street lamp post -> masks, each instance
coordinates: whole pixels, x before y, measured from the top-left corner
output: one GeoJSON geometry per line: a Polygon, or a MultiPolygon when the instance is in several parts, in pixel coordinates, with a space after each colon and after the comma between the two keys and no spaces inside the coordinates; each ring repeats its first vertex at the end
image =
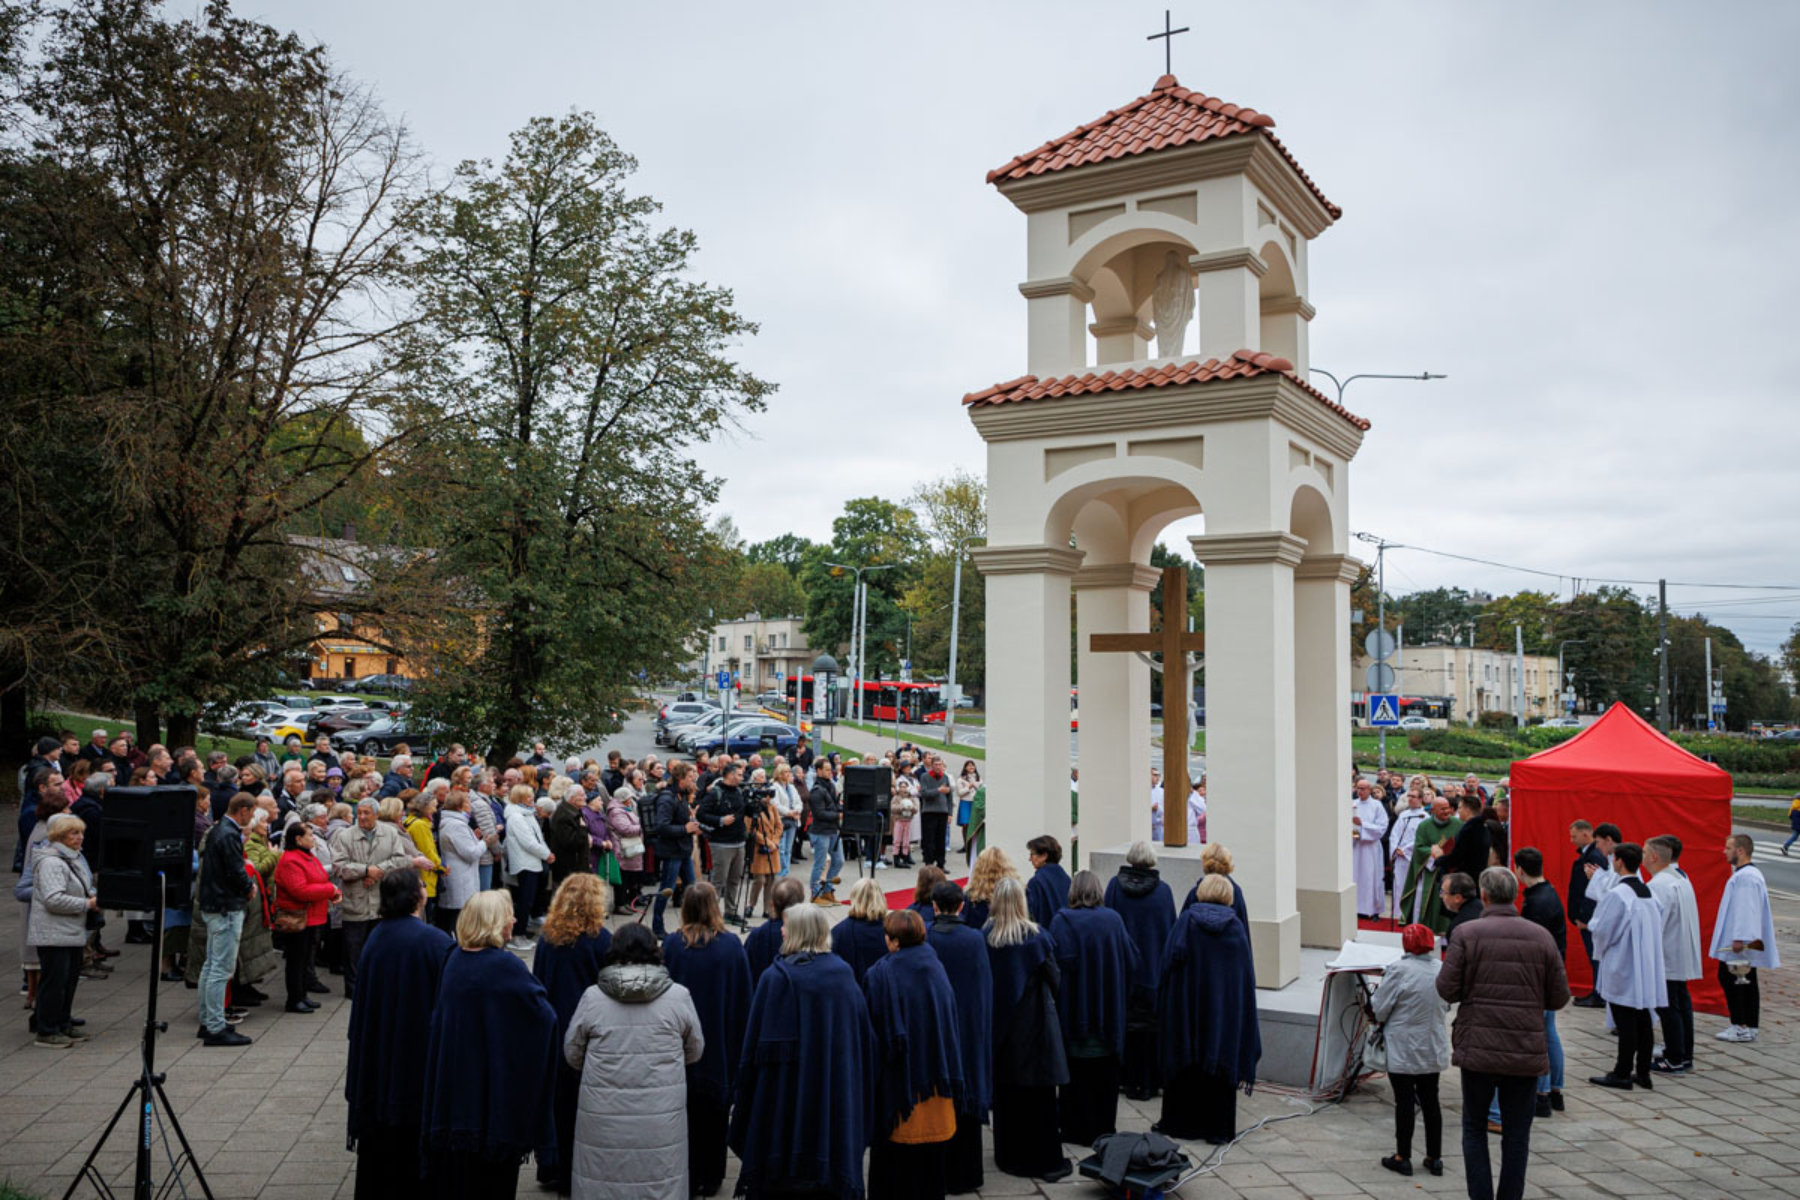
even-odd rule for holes
{"type": "Polygon", "coordinates": [[[866,590],[863,574],[893,568],[895,564],[853,566],[849,564],[826,562],[828,567],[855,572],[855,590],[853,595],[852,668],[855,720],[862,720],[862,683],[866,668],[865,656],[866,644],[866,590]]]}
{"type": "Polygon", "coordinates": [[[1322,375],[1333,382],[1336,387],[1338,404],[1342,405],[1344,395],[1349,385],[1359,379],[1376,379],[1426,381],[1446,379],[1448,375],[1440,373],[1423,372],[1416,374],[1360,373],[1347,376],[1340,380],[1335,374],[1322,368],[1310,367],[1309,372],[1322,375]]]}
{"type": "Polygon", "coordinates": [[[945,720],[945,741],[948,746],[954,744],[957,703],[959,697],[957,691],[957,668],[962,562],[969,542],[976,540],[986,541],[984,536],[963,538],[957,543],[953,573],[952,621],[950,635],[947,690],[947,706],[945,720]]]}
{"type": "MultiPolygon", "coordinates": [[[[1558,664],[1557,687],[1558,693],[1565,689],[1574,690],[1569,686],[1570,682],[1565,672],[1564,659],[1564,648],[1570,644],[1586,644],[1587,639],[1572,638],[1561,640],[1558,645],[1558,664]]],[[[1573,711],[1572,703],[1568,710],[1573,711]]]]}

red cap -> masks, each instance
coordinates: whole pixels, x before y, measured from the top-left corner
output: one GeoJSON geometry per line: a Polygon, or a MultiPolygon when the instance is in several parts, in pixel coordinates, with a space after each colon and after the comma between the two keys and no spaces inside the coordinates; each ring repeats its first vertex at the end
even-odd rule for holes
{"type": "Polygon", "coordinates": [[[1425,954],[1435,949],[1435,938],[1432,930],[1425,925],[1416,923],[1405,926],[1401,930],[1403,949],[1408,954],[1425,954]]]}

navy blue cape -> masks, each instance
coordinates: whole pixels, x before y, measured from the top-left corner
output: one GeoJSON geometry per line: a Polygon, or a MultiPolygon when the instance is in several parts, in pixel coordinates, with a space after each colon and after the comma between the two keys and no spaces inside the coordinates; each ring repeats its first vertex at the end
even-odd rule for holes
{"type": "Polygon", "coordinates": [[[498,1162],[522,1159],[527,1153],[555,1154],[553,1115],[554,1067],[561,1051],[555,1040],[556,1015],[544,988],[519,958],[500,948],[453,950],[444,968],[437,1003],[431,1014],[424,1069],[426,1103],[421,1128],[426,1149],[461,1154],[498,1162]]]}
{"type": "Polygon", "coordinates": [[[992,1031],[995,1075],[1014,1088],[1065,1084],[1069,1078],[1057,998],[1060,988],[1060,973],[1055,960],[1055,943],[1047,932],[1040,930],[1032,939],[1013,946],[988,946],[993,983],[992,1031]]]}
{"type": "Polygon", "coordinates": [[[1035,872],[1026,885],[1028,910],[1031,919],[1043,929],[1049,930],[1056,914],[1067,906],[1071,881],[1070,877],[1060,864],[1046,864],[1035,872]]]}
{"type": "Polygon", "coordinates": [[[833,927],[831,936],[832,952],[845,960],[852,970],[859,986],[865,981],[868,970],[888,953],[883,925],[880,921],[863,920],[851,917],[844,920],[833,927]]]}
{"type": "Polygon", "coordinates": [[[688,1084],[721,1106],[729,1102],[742,1047],[751,994],[750,967],[743,943],[730,933],[720,933],[701,946],[689,947],[678,930],[667,937],[663,945],[664,962],[672,979],[690,990],[706,1044],[700,1060],[688,1067],[688,1084]]]}
{"type": "Polygon", "coordinates": [[[1217,904],[1199,903],[1182,914],[1172,932],[1164,958],[1160,999],[1160,1044],[1166,1080],[1191,1067],[1249,1092],[1254,1086],[1261,1051],[1253,962],[1246,930],[1228,908],[1217,904]]]}
{"type": "Polygon", "coordinates": [[[1088,1040],[1098,1040],[1118,1055],[1123,1055],[1127,1008],[1127,981],[1136,973],[1135,948],[1117,912],[1103,908],[1064,908],[1052,922],[1051,935],[1063,984],[1059,1006],[1066,1045],[1088,1040]]]}
{"type": "Polygon", "coordinates": [[[740,1160],[739,1194],[754,1198],[766,1191],[826,1190],[837,1197],[858,1200],[865,1194],[862,1159],[873,1135],[877,1049],[866,1001],[849,966],[835,955],[796,954],[779,957],[758,983],[750,1009],[727,1144],[740,1160]]]}
{"type": "Polygon", "coordinates": [[[979,901],[970,899],[965,901],[965,905],[961,915],[966,925],[978,931],[983,930],[989,918],[991,901],[979,901]]]}
{"type": "Polygon", "coordinates": [[[936,951],[951,986],[956,1005],[965,1089],[961,1110],[984,1120],[992,1103],[993,1053],[991,1038],[993,1003],[992,974],[985,937],[965,923],[960,914],[936,914],[928,929],[928,944],[936,951]]]}
{"type": "Polygon", "coordinates": [[[612,941],[610,932],[603,928],[595,934],[581,936],[568,946],[558,946],[540,935],[533,955],[532,974],[543,984],[556,1015],[556,1045],[561,1047],[569,1023],[585,991],[596,983],[612,941]]]}
{"type": "Polygon", "coordinates": [[[1104,900],[1106,907],[1119,913],[1137,951],[1137,963],[1130,982],[1132,998],[1154,1006],[1165,945],[1176,918],[1172,891],[1156,870],[1125,866],[1107,885],[1104,900]]]}
{"type": "Polygon", "coordinates": [[[917,1104],[938,1095],[960,1104],[965,1090],[958,1008],[948,977],[935,951],[921,944],[890,953],[870,969],[863,984],[880,1057],[875,1133],[884,1138],[912,1113],[917,1104]]]}
{"type": "Polygon", "coordinates": [[[383,1128],[416,1128],[421,1122],[425,1081],[416,1059],[419,1018],[435,1009],[443,969],[455,943],[448,935],[410,916],[380,920],[368,935],[357,970],[357,985],[351,1005],[348,1058],[344,1089],[348,1112],[348,1149],[355,1151],[358,1138],[375,1135],[383,1128]]]}
{"type": "Polygon", "coordinates": [[[751,984],[752,990],[763,973],[779,954],[784,931],[782,923],[778,920],[768,920],[749,933],[743,940],[751,974],[751,984]]]}
{"type": "MultiPolygon", "coordinates": [[[[1225,876],[1231,885],[1233,893],[1231,909],[1242,925],[1247,935],[1249,931],[1247,908],[1241,888],[1231,876],[1225,876]]],[[[1199,903],[1197,895],[1198,880],[1186,897],[1181,909],[1182,914],[1199,903]]]]}

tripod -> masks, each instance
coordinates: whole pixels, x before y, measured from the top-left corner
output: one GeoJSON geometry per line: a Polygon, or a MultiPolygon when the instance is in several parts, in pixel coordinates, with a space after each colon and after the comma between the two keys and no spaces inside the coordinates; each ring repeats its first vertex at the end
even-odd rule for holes
{"type": "Polygon", "coordinates": [[[115,1194],[95,1166],[96,1158],[126,1111],[135,1103],[141,1106],[136,1131],[133,1200],[149,1200],[167,1193],[171,1185],[177,1185],[184,1166],[189,1168],[207,1200],[214,1197],[163,1087],[165,1075],[155,1070],[156,1036],[167,1029],[167,1023],[157,1020],[158,985],[164,934],[166,876],[160,870],[156,876],[154,915],[155,939],[148,975],[146,1017],[142,1034],[140,1071],[63,1197],[70,1200],[83,1180],[88,1180],[102,1197],[110,1200],[115,1194]],[[152,1173],[152,1138],[161,1121],[158,1103],[181,1146],[180,1158],[171,1158],[171,1173],[160,1191],[155,1188],[152,1173]]]}

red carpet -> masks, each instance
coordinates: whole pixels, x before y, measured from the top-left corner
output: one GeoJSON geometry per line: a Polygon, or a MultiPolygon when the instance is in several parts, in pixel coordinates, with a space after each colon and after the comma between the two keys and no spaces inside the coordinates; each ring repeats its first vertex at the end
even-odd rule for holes
{"type": "MultiPolygon", "coordinates": [[[[914,903],[915,887],[906,888],[885,892],[886,905],[890,911],[895,911],[909,907],[914,903]]],[[[962,877],[949,880],[961,886],[966,886],[968,877],[962,877]]]]}
{"type": "Polygon", "coordinates": [[[1386,917],[1378,918],[1372,920],[1358,917],[1358,930],[1390,932],[1398,932],[1400,928],[1399,924],[1391,918],[1386,917]]]}

